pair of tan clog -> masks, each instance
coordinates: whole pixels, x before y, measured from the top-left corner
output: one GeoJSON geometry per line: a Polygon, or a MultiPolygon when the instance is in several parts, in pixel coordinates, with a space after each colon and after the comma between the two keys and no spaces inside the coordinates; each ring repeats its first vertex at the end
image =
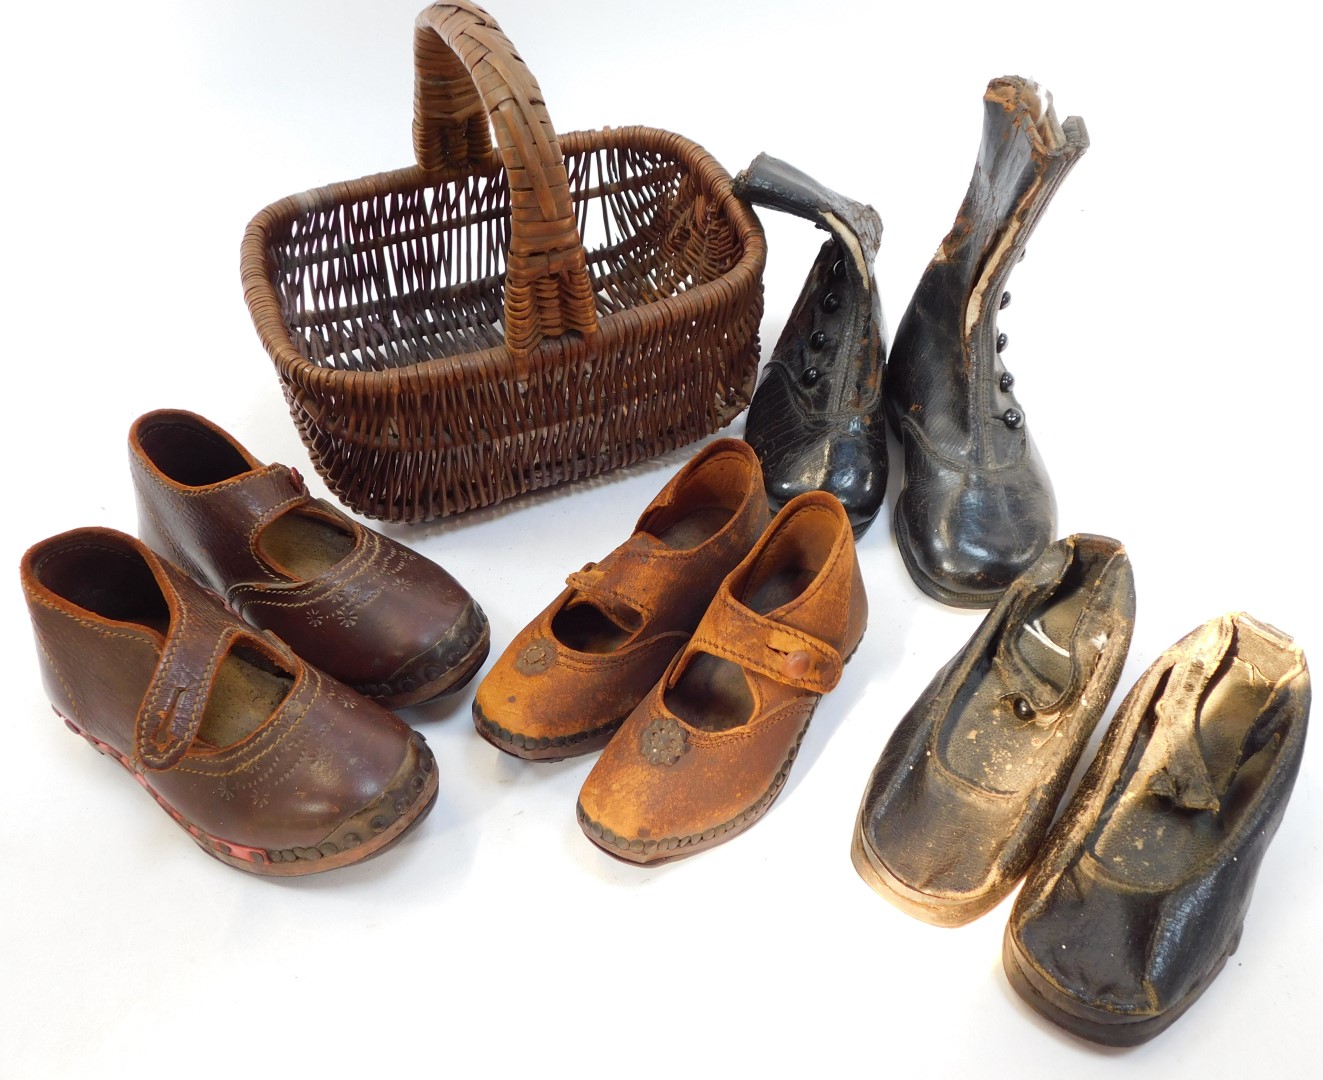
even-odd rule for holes
{"type": "Polygon", "coordinates": [[[819,697],[836,685],[866,626],[867,605],[848,517],[835,497],[818,491],[793,498],[770,523],[759,460],[745,442],[725,438],[711,444],[687,464],[645,510],[630,538],[600,562],[569,576],[567,589],[517,636],[484,679],[473,703],[475,724],[485,738],[506,752],[532,760],[554,760],[606,747],[578,796],[578,820],[587,837],[609,853],[639,864],[681,857],[729,839],[761,817],[783,786],[819,697]]]}

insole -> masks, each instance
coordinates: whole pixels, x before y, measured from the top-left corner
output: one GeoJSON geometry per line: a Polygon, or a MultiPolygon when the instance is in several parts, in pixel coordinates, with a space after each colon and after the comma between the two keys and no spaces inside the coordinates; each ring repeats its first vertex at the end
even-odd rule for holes
{"type": "Polygon", "coordinates": [[[213,685],[198,735],[198,741],[214,747],[226,747],[238,742],[263,725],[288,694],[293,685],[293,677],[275,667],[257,653],[241,646],[235,648],[222,660],[213,685]]]}
{"type": "Polygon", "coordinates": [[[733,516],[733,511],[725,506],[702,506],[695,509],[655,535],[667,547],[678,550],[690,549],[698,546],[720,531],[733,516]]]}
{"type": "Polygon", "coordinates": [[[347,557],[354,548],[353,537],[326,519],[316,515],[296,512],[285,513],[269,524],[260,534],[257,543],[260,554],[278,572],[296,581],[310,580],[326,572],[347,557]]]}
{"type": "Polygon", "coordinates": [[[1015,712],[1015,700],[1055,701],[1068,687],[1072,678],[1073,664],[1070,651],[1074,632],[1097,578],[1083,584],[1067,580],[1025,619],[1020,629],[1012,629],[1013,640],[999,642],[999,650],[1013,650],[1040,685],[1024,686],[1024,675],[984,660],[957,694],[950,717],[939,735],[939,752],[948,769],[987,790],[1003,792],[1018,791],[1037,782],[1049,757],[1069,750],[1073,740],[1059,736],[1055,725],[1035,715],[1023,717],[1015,712]]]}
{"type": "MultiPolygon", "coordinates": [[[[693,657],[678,683],[665,694],[665,703],[671,711],[695,728],[717,732],[743,725],[752,718],[754,704],[743,669],[730,661],[704,653],[693,657]]],[[[807,589],[817,576],[818,569],[795,565],[784,569],[760,584],[743,602],[750,609],[761,614],[766,614],[792,601],[807,589]]]]}
{"type": "MultiPolygon", "coordinates": [[[[590,603],[580,603],[563,609],[553,618],[552,632],[560,643],[579,652],[601,654],[610,653],[623,645],[636,631],[619,626],[590,603]]],[[[654,534],[661,545],[674,550],[688,550],[701,545],[722,529],[734,513],[725,506],[701,506],[654,534]]]]}
{"type": "MultiPolygon", "coordinates": [[[[1146,742],[1136,769],[1093,844],[1093,853],[1115,878],[1148,888],[1164,887],[1182,879],[1191,867],[1211,855],[1248,804],[1274,759],[1280,741],[1276,736],[1242,762],[1241,757],[1248,734],[1274,690],[1276,684],[1251,663],[1236,656],[1223,664],[1208,686],[1198,710],[1196,739],[1221,805],[1218,811],[1176,807],[1170,798],[1150,792],[1148,784],[1161,764],[1149,750],[1156,744],[1146,742]]],[[[1144,724],[1154,723],[1151,715],[1144,724]]]]}

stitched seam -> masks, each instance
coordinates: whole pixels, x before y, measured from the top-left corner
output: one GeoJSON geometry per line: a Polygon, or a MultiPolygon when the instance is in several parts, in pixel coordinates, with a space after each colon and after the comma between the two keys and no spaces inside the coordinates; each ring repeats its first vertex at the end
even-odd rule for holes
{"type": "MultiPolygon", "coordinates": [[[[189,733],[188,743],[190,744],[200,728],[204,718],[205,706],[210,696],[209,691],[212,687],[222,651],[226,646],[237,642],[237,635],[231,631],[223,630],[218,636],[198,684],[198,691],[194,696],[194,702],[189,711],[191,715],[186,726],[189,733]]],[[[165,686],[164,678],[168,675],[168,668],[159,667],[160,676],[153,682],[156,682],[150,697],[157,698],[165,686]]],[[[144,703],[143,712],[149,707],[144,703]]]]}
{"type": "Polygon", "coordinates": [[[83,710],[77,696],[63,674],[60,667],[53,658],[42,639],[40,629],[36,634],[38,646],[45,657],[50,668],[64,689],[72,706],[75,706],[80,721],[83,710]]]}
{"type": "Polygon", "coordinates": [[[581,573],[569,577],[566,582],[591,599],[596,594],[603,594],[612,599],[622,602],[625,606],[635,609],[643,616],[645,621],[653,621],[656,616],[656,610],[654,606],[638,596],[625,593],[618,588],[606,583],[587,581],[581,573]]]}
{"type": "Polygon", "coordinates": [[[173,493],[185,498],[194,499],[200,498],[238,486],[260,480],[269,479],[274,475],[271,470],[277,467],[273,466],[259,466],[258,470],[247,471],[237,476],[200,488],[179,484],[163,474],[158,482],[169,486],[173,493]]]}
{"type": "Polygon", "coordinates": [[[723,745],[747,741],[759,737],[766,726],[782,715],[807,706],[807,715],[811,715],[822,695],[815,692],[812,699],[797,698],[783,703],[767,714],[756,716],[749,723],[719,732],[713,732],[700,728],[691,728],[690,737],[696,746],[719,748],[723,745]]]}
{"type": "MultiPolygon", "coordinates": [[[[953,471],[967,473],[975,469],[970,465],[968,457],[954,458],[941,451],[914,420],[907,415],[902,417],[901,423],[905,432],[911,434],[919,445],[920,451],[953,471]]],[[[1018,459],[1001,463],[983,463],[977,466],[978,471],[995,472],[1016,468],[1023,466],[1028,457],[1027,448],[1018,459]]]]}
{"type": "Polygon", "coordinates": [[[609,654],[582,654],[592,656],[592,660],[580,659],[578,654],[565,650],[557,642],[556,653],[556,664],[581,673],[591,673],[598,670],[626,665],[656,649],[666,646],[672,646],[677,650],[683,646],[684,641],[675,644],[672,639],[677,638],[686,639],[687,635],[675,630],[663,636],[655,637],[648,641],[629,646],[629,652],[609,654]]]}
{"type": "Polygon", "coordinates": [[[828,685],[830,673],[822,673],[812,678],[792,679],[775,670],[763,659],[750,656],[743,651],[704,636],[695,635],[690,642],[691,650],[704,652],[721,659],[730,659],[742,666],[782,684],[824,694],[836,684],[828,685]]]}
{"type": "Polygon", "coordinates": [[[144,643],[142,638],[125,632],[112,630],[84,618],[74,615],[43,598],[25,589],[28,593],[29,599],[57,615],[70,620],[85,628],[92,630],[104,637],[131,641],[137,643],[144,643]]]}
{"type": "Polygon", "coordinates": [[[184,553],[174,541],[172,535],[174,530],[167,525],[158,514],[154,506],[146,500],[139,500],[139,506],[145,510],[155,525],[157,533],[163,541],[169,545],[169,554],[174,560],[187,569],[191,576],[198,578],[203,577],[195,562],[184,553]]]}
{"type": "MultiPolygon", "coordinates": [[[[160,695],[163,685],[163,677],[173,665],[173,660],[180,647],[186,628],[181,625],[171,626],[172,633],[167,636],[164,649],[154,674],[152,682],[135,721],[135,743],[139,757],[145,761],[148,756],[145,718],[154,707],[160,695]]],[[[189,611],[181,605],[180,625],[189,621],[189,611]]]]}
{"type": "Polygon", "coordinates": [[[683,580],[704,568],[689,566],[690,562],[705,559],[730,566],[727,550],[735,541],[734,537],[724,535],[738,516],[733,514],[727,525],[698,545],[690,548],[660,548],[641,551],[622,546],[567,578],[566,583],[591,598],[593,590],[580,588],[572,579],[593,570],[612,578],[627,578],[640,573],[646,574],[641,584],[645,586],[642,597],[621,592],[619,586],[605,582],[596,588],[640,611],[649,620],[672,616],[677,603],[667,604],[667,600],[675,595],[677,586],[688,583],[683,580]],[[600,569],[605,563],[609,568],[604,572],[600,569]],[[666,565],[669,560],[681,565],[666,565]],[[713,550],[704,551],[710,544],[713,550]]]}
{"type": "MultiPolygon", "coordinates": [[[[758,817],[770,805],[771,797],[777,794],[788,778],[789,769],[798,753],[812,714],[811,708],[791,749],[783,760],[770,786],[754,802],[731,818],[710,829],[680,837],[670,836],[656,840],[656,846],[666,843],[701,840],[707,831],[714,831],[717,836],[722,836],[745,818],[752,811],[759,810],[758,817]]],[[[576,806],[580,819],[604,829],[602,825],[587,815],[578,802],[576,806]]],[[[634,836],[631,841],[641,839],[634,836]]]]}
{"type": "Polygon", "coordinates": [[[257,548],[257,539],[259,532],[286,510],[303,501],[311,501],[302,492],[288,497],[265,510],[257,517],[249,531],[247,539],[249,552],[257,566],[278,583],[286,580],[269,567],[257,548]]]}

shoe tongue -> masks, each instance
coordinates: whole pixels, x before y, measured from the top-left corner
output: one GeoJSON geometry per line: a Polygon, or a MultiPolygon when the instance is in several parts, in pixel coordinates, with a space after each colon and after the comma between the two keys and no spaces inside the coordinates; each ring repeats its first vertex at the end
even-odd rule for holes
{"type": "Polygon", "coordinates": [[[1209,686],[1233,640],[1234,628],[1231,619],[1221,619],[1202,628],[1188,652],[1170,671],[1165,690],[1155,707],[1156,720],[1142,766],[1149,773],[1146,790],[1186,809],[1219,811],[1220,799],[1202,749],[1199,733],[1199,713],[1209,686]]]}

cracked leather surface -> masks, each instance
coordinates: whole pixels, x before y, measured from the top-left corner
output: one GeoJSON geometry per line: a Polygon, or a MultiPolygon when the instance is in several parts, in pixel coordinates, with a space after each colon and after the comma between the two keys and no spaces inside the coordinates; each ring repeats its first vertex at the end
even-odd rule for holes
{"type": "Polygon", "coordinates": [[[888,472],[886,438],[881,406],[887,334],[873,269],[883,224],[872,208],[836,194],[785,162],[762,153],[734,181],[735,192],[747,201],[803,217],[832,235],[817,256],[784,329],[764,369],[749,409],[745,435],[762,462],[769,498],[776,509],[805,491],[822,490],[834,494],[846,509],[857,538],[878,514],[885,492],[888,472]]]}

